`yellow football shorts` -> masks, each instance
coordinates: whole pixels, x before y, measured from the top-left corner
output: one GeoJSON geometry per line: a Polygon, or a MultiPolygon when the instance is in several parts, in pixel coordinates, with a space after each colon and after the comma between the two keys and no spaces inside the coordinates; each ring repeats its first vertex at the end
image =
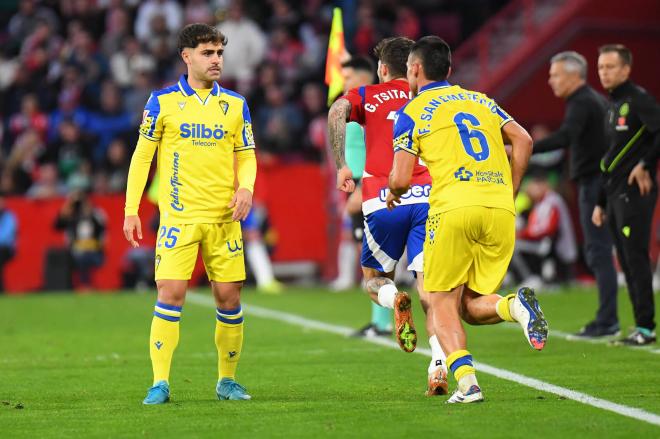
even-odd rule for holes
{"type": "Polygon", "coordinates": [[[424,244],[424,289],[431,292],[448,291],[463,284],[479,294],[492,294],[498,290],[504,278],[514,251],[515,239],[515,215],[504,209],[475,206],[468,206],[429,216],[426,225],[426,238],[424,244]]]}
{"type": "Polygon", "coordinates": [[[230,223],[197,224],[161,225],[158,232],[155,256],[155,279],[190,280],[197,259],[198,249],[201,245],[202,257],[209,280],[220,282],[231,282],[244,280],[246,276],[241,228],[239,221],[230,223]]]}

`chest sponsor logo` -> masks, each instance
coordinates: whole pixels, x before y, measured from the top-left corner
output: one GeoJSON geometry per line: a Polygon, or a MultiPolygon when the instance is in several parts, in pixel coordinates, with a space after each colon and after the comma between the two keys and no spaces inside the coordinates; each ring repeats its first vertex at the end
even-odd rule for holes
{"type": "Polygon", "coordinates": [[[194,146],[211,147],[218,145],[216,141],[224,138],[226,134],[221,124],[216,124],[212,127],[205,125],[207,124],[185,123],[180,124],[180,137],[184,139],[191,139],[194,146]]]}

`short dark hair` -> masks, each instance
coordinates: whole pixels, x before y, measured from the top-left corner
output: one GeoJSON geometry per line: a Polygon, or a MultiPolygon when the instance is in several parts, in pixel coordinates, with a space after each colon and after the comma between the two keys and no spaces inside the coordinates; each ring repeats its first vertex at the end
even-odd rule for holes
{"type": "Polygon", "coordinates": [[[625,46],[621,44],[608,44],[600,47],[599,50],[599,54],[614,52],[618,53],[625,66],[626,65],[632,66],[632,52],[625,46]]]}
{"type": "Polygon", "coordinates": [[[406,76],[407,66],[406,68],[407,59],[414,42],[413,40],[403,37],[390,37],[382,40],[376,45],[373,51],[374,55],[384,64],[388,66],[390,73],[393,77],[402,77],[406,76]]]}
{"type": "Polygon", "coordinates": [[[351,68],[357,71],[362,71],[374,74],[374,64],[370,57],[364,56],[354,56],[349,60],[342,63],[341,66],[343,68],[351,68]]]}
{"type": "Polygon", "coordinates": [[[409,52],[419,58],[425,74],[426,78],[433,81],[442,81],[447,79],[451,65],[451,51],[449,46],[442,38],[435,36],[426,36],[416,41],[409,52]]]}
{"type": "Polygon", "coordinates": [[[227,37],[219,30],[215,27],[206,24],[198,23],[194,23],[186,26],[180,31],[178,38],[178,49],[180,53],[185,48],[196,48],[201,43],[208,43],[221,44],[226,47],[228,41],[227,37]]]}

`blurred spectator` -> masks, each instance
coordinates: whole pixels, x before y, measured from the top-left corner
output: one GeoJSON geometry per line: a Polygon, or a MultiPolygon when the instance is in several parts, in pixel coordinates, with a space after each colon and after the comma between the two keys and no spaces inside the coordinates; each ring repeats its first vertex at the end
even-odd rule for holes
{"type": "Polygon", "coordinates": [[[95,40],[102,36],[104,28],[103,24],[104,22],[103,17],[95,1],[83,0],[60,0],[60,12],[66,22],[77,21],[81,23],[85,30],[91,34],[95,40]]]}
{"type": "Polygon", "coordinates": [[[10,20],[8,26],[8,31],[10,36],[15,44],[19,44],[27,38],[36,28],[39,21],[46,21],[56,30],[59,24],[57,16],[51,9],[37,5],[37,0],[21,0],[19,3],[19,10],[10,20]]]}
{"type": "Polygon", "coordinates": [[[246,94],[252,86],[257,68],[265,56],[266,44],[266,36],[254,21],[244,16],[242,2],[238,0],[233,0],[228,8],[226,20],[217,25],[220,31],[229,38],[228,44],[225,48],[224,55],[225,60],[222,75],[223,82],[228,81],[235,83],[238,92],[246,94]]]}
{"type": "Polygon", "coordinates": [[[303,47],[300,42],[292,37],[288,28],[284,26],[278,26],[273,31],[270,38],[270,44],[267,51],[266,58],[268,61],[277,65],[282,77],[285,81],[295,81],[299,76],[299,64],[300,58],[303,52],[303,47]]]}
{"type": "Polygon", "coordinates": [[[575,235],[568,208],[560,195],[553,191],[544,175],[540,174],[532,177],[525,189],[533,204],[526,226],[517,233],[516,245],[511,267],[518,279],[524,284],[533,288],[539,288],[543,282],[543,263],[551,259],[556,264],[554,272],[568,273],[577,257],[577,247],[575,241],[575,235]]]}
{"type": "Polygon", "coordinates": [[[156,14],[152,16],[150,24],[150,37],[147,41],[143,42],[149,50],[153,53],[157,50],[163,50],[165,47],[165,53],[171,63],[171,58],[177,48],[177,32],[172,32],[167,25],[167,20],[165,16],[161,14],[156,14]]]}
{"type": "Polygon", "coordinates": [[[182,25],[182,11],[180,6],[175,0],[148,0],[141,3],[138,9],[134,29],[136,37],[142,42],[149,43],[152,37],[151,31],[152,29],[152,21],[154,17],[159,15],[164,17],[167,30],[172,34],[178,33],[182,25]]]}
{"type": "Polygon", "coordinates": [[[130,87],[134,81],[134,77],[139,73],[150,72],[154,71],[156,67],[156,62],[152,55],[141,50],[139,41],[131,36],[125,36],[121,43],[121,49],[115,52],[110,59],[110,68],[114,81],[121,87],[130,87]]]}
{"type": "Polygon", "coordinates": [[[122,193],[126,190],[126,185],[130,160],[127,150],[126,143],[121,139],[115,139],[109,146],[104,164],[101,172],[97,173],[96,177],[98,183],[100,178],[104,180],[103,190],[99,190],[99,186],[95,185],[97,192],[118,193],[122,193]]]}
{"type": "Polygon", "coordinates": [[[0,293],[4,292],[4,266],[14,257],[16,248],[17,228],[18,228],[16,216],[11,210],[6,208],[4,194],[0,192],[0,293]]]}
{"type": "Polygon", "coordinates": [[[278,27],[285,27],[291,32],[295,31],[299,24],[300,18],[298,14],[286,0],[269,0],[272,14],[269,18],[268,23],[270,29],[273,30],[278,27]]]}
{"type": "Polygon", "coordinates": [[[394,31],[395,35],[409,38],[415,40],[421,36],[421,25],[420,20],[416,13],[408,6],[399,6],[396,11],[396,21],[394,25],[394,31]]]}
{"type": "Polygon", "coordinates": [[[377,42],[381,39],[383,35],[380,30],[374,15],[373,7],[370,4],[366,3],[359,6],[357,16],[357,27],[354,39],[354,46],[356,54],[361,55],[368,55],[377,42]]]}
{"type": "Polygon", "coordinates": [[[66,187],[59,181],[57,167],[54,163],[45,163],[38,168],[36,172],[36,180],[26,193],[27,197],[38,199],[46,199],[64,195],[66,192],[66,187]]]}
{"type": "Polygon", "coordinates": [[[40,111],[39,104],[34,94],[28,94],[23,97],[21,104],[21,112],[13,115],[9,121],[9,130],[13,139],[15,139],[28,129],[32,129],[38,134],[41,139],[45,141],[48,127],[48,119],[46,115],[40,111]]]}
{"type": "Polygon", "coordinates": [[[301,133],[303,122],[302,115],[298,108],[287,101],[284,91],[279,86],[271,85],[266,91],[266,104],[258,111],[256,120],[258,129],[255,129],[255,133],[259,133],[260,140],[259,144],[262,151],[271,153],[286,154],[296,152],[294,148],[298,141],[301,133]]]}
{"type": "Polygon", "coordinates": [[[187,0],[184,10],[184,25],[194,23],[202,23],[210,25],[214,25],[214,16],[210,6],[206,0],[187,0]]]}
{"type": "Polygon", "coordinates": [[[62,51],[62,57],[67,64],[73,64],[77,66],[87,84],[94,86],[105,76],[108,70],[107,60],[104,57],[101,52],[97,50],[96,46],[91,34],[86,30],[77,28],[66,42],[62,51]]]}
{"type": "Polygon", "coordinates": [[[82,127],[86,132],[95,136],[97,140],[97,144],[92,152],[92,159],[95,165],[100,165],[105,157],[108,146],[112,140],[130,131],[132,127],[132,115],[125,112],[121,105],[121,94],[116,84],[111,81],[107,81],[103,83],[100,100],[100,112],[95,112],[90,114],[86,122],[82,127]]]}
{"type": "MultiPolygon", "coordinates": [[[[304,122],[307,131],[303,138],[303,148],[306,158],[321,162],[325,155],[327,142],[327,111],[325,89],[317,83],[313,82],[309,82],[303,86],[302,93],[302,102],[304,122]]],[[[331,173],[334,174],[334,167],[331,173]]]]}
{"type": "Polygon", "coordinates": [[[271,86],[282,86],[282,82],[279,73],[278,66],[274,63],[266,62],[261,65],[258,70],[258,76],[257,83],[249,97],[250,105],[256,110],[260,109],[266,103],[266,90],[271,86]]]}
{"type": "Polygon", "coordinates": [[[105,31],[100,42],[101,50],[106,57],[110,57],[124,47],[124,40],[132,35],[131,26],[131,19],[128,11],[120,6],[109,8],[106,14],[106,24],[105,31]]]}
{"type": "Polygon", "coordinates": [[[38,159],[44,152],[44,144],[35,131],[30,129],[24,132],[15,142],[5,165],[5,175],[10,177],[7,179],[3,179],[3,186],[1,190],[6,193],[15,194],[25,194],[32,184],[32,175],[38,170],[38,159]]]}
{"type": "Polygon", "coordinates": [[[12,57],[12,50],[8,47],[0,47],[0,92],[4,91],[14,83],[16,73],[18,72],[20,64],[17,58],[12,57]]]}
{"type": "Polygon", "coordinates": [[[152,90],[154,89],[153,78],[150,70],[137,70],[133,76],[131,86],[127,88],[124,94],[124,111],[131,116],[133,126],[138,127],[142,119],[144,106],[148,100],[152,90]]]}
{"type": "Polygon", "coordinates": [[[68,245],[73,262],[74,270],[79,274],[79,284],[82,289],[91,289],[91,275],[94,269],[102,266],[104,257],[103,250],[106,225],[105,215],[103,211],[93,206],[84,192],[73,192],[66,200],[55,222],[55,229],[65,231],[68,245]]]}
{"type": "Polygon", "coordinates": [[[82,133],[79,126],[71,119],[65,119],[59,126],[59,134],[55,140],[49,145],[47,150],[43,155],[44,161],[56,163],[58,168],[59,174],[65,181],[76,172],[83,162],[91,160],[91,151],[93,143],[90,138],[82,133]]]}

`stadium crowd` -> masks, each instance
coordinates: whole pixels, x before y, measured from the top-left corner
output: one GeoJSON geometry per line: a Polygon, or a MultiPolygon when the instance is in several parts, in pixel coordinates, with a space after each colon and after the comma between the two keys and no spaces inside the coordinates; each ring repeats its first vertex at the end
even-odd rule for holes
{"type": "Polygon", "coordinates": [[[226,0],[42,0],[3,2],[0,18],[0,191],[6,194],[42,198],[61,196],[76,190],[90,190],[96,193],[123,193],[127,172],[144,106],[151,91],[173,82],[185,69],[176,52],[176,34],[183,25],[196,21],[216,25],[229,37],[222,83],[246,96],[251,108],[261,160],[304,161],[326,162],[326,91],[323,79],[327,39],[333,6],[343,7],[347,49],[354,54],[369,54],[374,44],[384,36],[401,35],[415,39],[441,24],[445,32],[445,40],[454,45],[463,40],[506,0],[440,1],[416,0],[402,4],[388,0],[330,2],[324,0],[245,2],[226,0]]]}

